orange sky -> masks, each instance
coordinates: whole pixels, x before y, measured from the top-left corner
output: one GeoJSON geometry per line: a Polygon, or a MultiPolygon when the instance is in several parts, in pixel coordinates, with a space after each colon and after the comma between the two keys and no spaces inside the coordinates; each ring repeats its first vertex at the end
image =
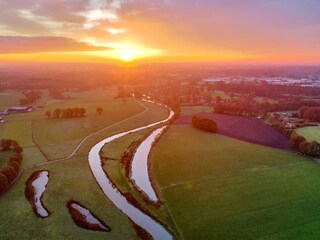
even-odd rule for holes
{"type": "Polygon", "coordinates": [[[39,61],[84,62],[140,61],[146,62],[197,61],[271,63],[320,63],[320,20],[319,16],[320,2],[316,0],[200,0],[196,1],[192,0],[83,0],[11,0],[0,2],[0,61],[39,61]]]}

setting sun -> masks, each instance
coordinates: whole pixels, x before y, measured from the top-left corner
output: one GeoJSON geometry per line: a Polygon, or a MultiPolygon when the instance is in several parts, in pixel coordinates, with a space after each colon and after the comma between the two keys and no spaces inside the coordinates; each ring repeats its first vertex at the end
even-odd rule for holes
{"type": "Polygon", "coordinates": [[[132,62],[130,61],[134,60],[135,56],[139,55],[139,52],[134,50],[128,49],[121,49],[123,50],[118,50],[118,52],[120,56],[122,61],[127,62],[132,62]]]}
{"type": "Polygon", "coordinates": [[[133,44],[122,44],[115,43],[106,45],[102,44],[97,44],[101,46],[109,47],[111,48],[110,50],[98,51],[92,51],[90,55],[95,56],[102,58],[109,58],[123,61],[124,62],[130,62],[141,59],[150,58],[162,55],[163,51],[159,49],[156,49],[148,48],[133,44]]]}

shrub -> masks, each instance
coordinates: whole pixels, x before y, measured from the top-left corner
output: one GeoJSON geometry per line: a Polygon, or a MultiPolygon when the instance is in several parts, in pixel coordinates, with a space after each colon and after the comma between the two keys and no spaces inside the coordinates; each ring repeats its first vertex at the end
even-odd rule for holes
{"type": "Polygon", "coordinates": [[[8,188],[9,183],[6,175],[0,172],[0,193],[1,193],[8,188]]]}
{"type": "Polygon", "coordinates": [[[9,183],[10,183],[17,177],[18,173],[12,166],[7,165],[7,166],[4,167],[2,171],[3,174],[7,176],[9,183]]]}
{"type": "Polygon", "coordinates": [[[213,120],[204,118],[197,116],[193,116],[192,118],[192,122],[193,126],[202,130],[215,133],[217,132],[217,125],[213,120]]]}
{"type": "Polygon", "coordinates": [[[18,153],[13,156],[14,157],[18,160],[17,161],[21,163],[23,158],[21,154],[22,153],[18,153]]]}
{"type": "Polygon", "coordinates": [[[6,139],[1,139],[0,143],[1,151],[4,151],[13,150],[15,154],[9,158],[9,160],[6,166],[1,170],[0,175],[0,193],[2,192],[9,187],[10,183],[13,182],[18,175],[21,166],[22,158],[22,154],[21,154],[23,150],[20,146],[16,140],[6,139]]]}
{"type": "Polygon", "coordinates": [[[22,153],[23,151],[23,149],[18,145],[13,147],[13,151],[16,153],[22,153]]]}
{"type": "Polygon", "coordinates": [[[20,165],[21,166],[19,162],[15,161],[10,161],[8,165],[8,166],[12,166],[18,173],[20,169],[20,165]]]}
{"type": "Polygon", "coordinates": [[[12,155],[9,159],[9,162],[11,162],[15,161],[19,163],[21,163],[22,159],[23,158],[18,157],[20,156],[15,155],[13,157],[12,155]]]}
{"type": "Polygon", "coordinates": [[[293,146],[295,148],[299,148],[300,143],[302,143],[302,142],[307,140],[302,136],[298,135],[295,131],[293,131],[290,137],[290,142],[291,146],[293,146]]]}
{"type": "Polygon", "coordinates": [[[320,144],[318,142],[314,141],[309,142],[305,141],[304,141],[300,143],[299,147],[299,151],[304,154],[311,156],[317,157],[320,156],[320,144]]]}

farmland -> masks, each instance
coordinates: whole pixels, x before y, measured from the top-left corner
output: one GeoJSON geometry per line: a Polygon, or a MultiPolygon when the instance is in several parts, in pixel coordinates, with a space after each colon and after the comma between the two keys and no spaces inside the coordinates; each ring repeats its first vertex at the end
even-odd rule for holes
{"type": "MultiPolygon", "coordinates": [[[[73,94],[75,98],[56,102],[45,108],[36,109],[30,113],[13,114],[5,117],[7,121],[3,126],[3,134],[9,138],[20,138],[24,148],[24,158],[22,164],[22,174],[15,184],[0,199],[0,208],[2,213],[0,217],[0,239],[22,239],[26,236],[31,236],[35,239],[86,239],[90,238],[97,239],[136,239],[136,234],[132,225],[128,218],[109,201],[100,189],[91,173],[88,163],[87,153],[96,142],[101,139],[119,132],[141,126],[154,121],[162,119],[167,116],[168,111],[162,107],[151,103],[140,104],[138,100],[129,99],[125,102],[112,98],[116,95],[114,90],[100,90],[96,91],[73,94]],[[34,214],[30,205],[24,195],[24,186],[27,179],[35,170],[47,169],[50,173],[50,179],[43,200],[46,206],[52,214],[46,219],[38,219],[34,214]],[[71,199],[78,201],[90,209],[112,228],[111,233],[94,232],[82,229],[74,224],[65,205],[71,199]],[[74,119],[47,119],[43,113],[49,109],[60,108],[77,105],[87,108],[86,117],[74,119]],[[87,139],[81,146],[75,155],[64,161],[56,162],[40,167],[34,165],[47,162],[45,156],[49,156],[49,160],[58,157],[64,157],[70,154],[73,149],[86,136],[104,128],[106,129],[87,139]],[[44,151],[45,157],[32,140],[32,127],[35,138],[39,145],[44,151]],[[21,128],[24,134],[14,133],[12,124],[21,128]],[[95,111],[97,106],[101,106],[105,110],[99,116],[95,111]],[[130,121],[126,119],[132,117],[130,121]]],[[[123,138],[123,145],[125,150],[127,140],[123,138]]],[[[121,170],[117,168],[110,168],[111,172],[121,170]]],[[[131,137],[133,138],[140,137],[143,132],[131,137]]],[[[113,154],[122,155],[121,149],[113,154]]],[[[124,181],[124,187],[128,183],[124,181]]]]}
{"type": "MultiPolygon", "coordinates": [[[[121,162],[123,154],[131,149],[134,141],[144,139],[152,129],[147,129],[126,135],[109,143],[102,147],[102,153],[106,158],[103,169],[116,188],[133,199],[143,210],[163,224],[172,235],[179,239],[317,239],[320,222],[318,205],[320,198],[318,193],[320,168],[317,164],[297,154],[289,147],[287,139],[268,124],[259,119],[240,116],[225,115],[213,113],[211,106],[183,106],[181,110],[181,116],[169,129],[155,146],[151,155],[152,166],[151,177],[162,202],[159,206],[149,204],[128,178],[124,166],[121,162]],[[192,113],[216,121],[218,125],[218,134],[212,134],[195,129],[190,125],[192,113]]],[[[116,89],[99,89],[99,90],[80,92],[66,92],[67,99],[52,99],[45,93],[38,103],[43,105],[29,113],[12,114],[4,117],[7,122],[0,126],[0,135],[5,138],[17,139],[23,148],[22,174],[14,185],[0,199],[0,207],[5,213],[0,216],[0,238],[20,239],[27,235],[40,239],[137,239],[137,234],[130,220],[104,195],[92,174],[88,161],[88,151],[101,139],[166,118],[168,114],[168,110],[158,105],[132,98],[115,99],[116,89]],[[46,170],[50,172],[50,179],[42,201],[52,214],[46,219],[37,219],[24,195],[25,182],[35,170],[46,170]],[[109,233],[94,232],[83,229],[74,224],[65,205],[70,200],[78,201],[88,208],[112,229],[109,233]],[[87,109],[85,117],[67,118],[49,118],[44,115],[47,110],[80,107],[87,109]],[[103,111],[101,115],[96,112],[96,107],[102,107],[103,111]]]]}
{"type": "Polygon", "coordinates": [[[160,141],[154,149],[151,157],[153,166],[153,172],[163,197],[184,239],[318,239],[320,220],[320,209],[318,205],[320,198],[318,191],[320,184],[319,177],[320,169],[317,164],[295,154],[281,150],[244,142],[216,134],[207,133],[193,128],[187,125],[174,125],[160,141]]]}
{"type": "MultiPolygon", "coordinates": [[[[282,149],[290,149],[287,138],[282,134],[278,132],[271,126],[259,119],[253,118],[212,113],[206,112],[201,113],[197,113],[197,115],[210,119],[214,120],[218,125],[218,133],[237,139],[245,141],[252,143],[259,144],[266,146],[274,147],[282,149]]],[[[178,119],[175,123],[176,125],[191,124],[192,115],[184,116],[178,119]]]]}

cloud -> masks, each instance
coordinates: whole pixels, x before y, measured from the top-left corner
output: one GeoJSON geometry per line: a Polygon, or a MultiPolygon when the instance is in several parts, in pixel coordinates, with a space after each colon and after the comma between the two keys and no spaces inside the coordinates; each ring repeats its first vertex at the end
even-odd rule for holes
{"type": "Polygon", "coordinates": [[[122,28],[110,28],[106,29],[107,32],[113,35],[122,34],[120,33],[125,33],[126,31],[126,29],[122,28]]]}
{"type": "Polygon", "coordinates": [[[69,38],[59,37],[36,37],[14,36],[0,36],[0,54],[28,53],[37,52],[61,52],[84,51],[90,51],[109,50],[104,47],[99,47],[80,42],[69,38]]]}
{"type": "MultiPolygon", "coordinates": [[[[106,46],[111,43],[122,42],[135,43],[154,48],[158,48],[181,54],[215,53],[232,51],[242,53],[251,53],[263,55],[286,54],[320,54],[320,46],[318,42],[320,38],[320,0],[190,0],[54,0],[12,0],[0,1],[0,35],[35,36],[65,36],[59,40],[31,39],[40,46],[31,46],[27,39],[21,40],[27,49],[52,49],[89,49],[95,47],[80,43],[72,39],[80,40],[94,38],[98,42],[106,46]]],[[[18,43],[16,38],[8,50],[13,51],[16,47],[22,51],[23,46],[13,46],[18,43]]],[[[0,46],[1,51],[8,51],[5,47],[0,46]]],[[[4,39],[0,38],[0,42],[3,46],[4,39]]]]}

